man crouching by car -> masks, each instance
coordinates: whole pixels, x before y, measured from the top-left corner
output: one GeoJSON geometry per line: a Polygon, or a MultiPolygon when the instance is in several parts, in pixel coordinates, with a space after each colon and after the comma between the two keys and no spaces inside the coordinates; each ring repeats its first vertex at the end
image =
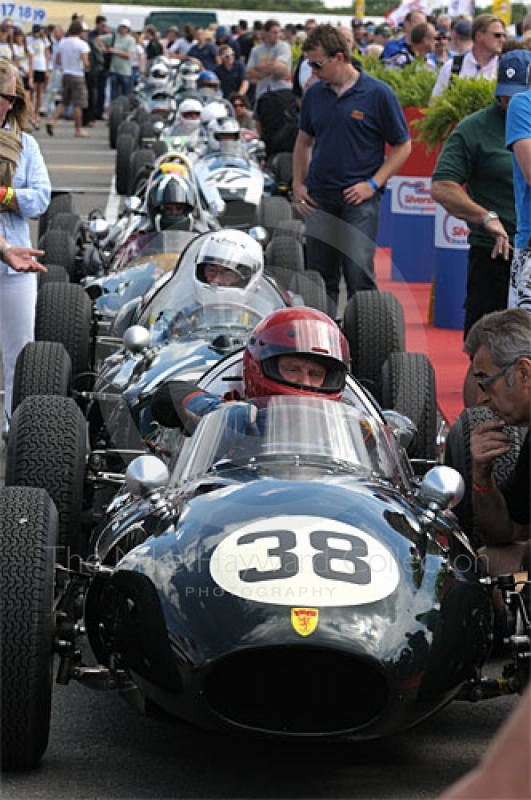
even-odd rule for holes
{"type": "Polygon", "coordinates": [[[477,404],[486,406],[497,416],[478,425],[472,433],[470,445],[472,462],[473,505],[478,525],[486,545],[484,551],[490,575],[498,575],[529,570],[530,479],[529,427],[531,420],[531,313],[522,309],[508,309],[485,315],[472,327],[465,341],[464,350],[471,356],[473,374],[478,387],[477,404]],[[503,429],[504,425],[525,426],[527,431],[513,474],[507,487],[502,491],[497,487],[493,472],[493,463],[495,459],[508,453],[511,447],[508,435],[503,429]]]}

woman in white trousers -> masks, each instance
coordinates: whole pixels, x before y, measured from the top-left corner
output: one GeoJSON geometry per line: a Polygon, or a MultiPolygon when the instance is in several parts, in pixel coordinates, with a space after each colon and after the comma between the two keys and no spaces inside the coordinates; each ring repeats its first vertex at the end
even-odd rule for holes
{"type": "MultiPolygon", "coordinates": [[[[0,173],[3,177],[0,187],[0,235],[13,246],[29,248],[31,244],[29,226],[29,219],[39,217],[48,207],[51,191],[49,176],[37,142],[24,130],[29,129],[24,88],[16,69],[7,61],[0,60],[0,173]],[[6,176],[10,173],[2,170],[2,148],[11,155],[14,151],[16,164],[10,181],[6,176]],[[17,141],[21,151],[17,153],[17,141]]],[[[13,261],[13,253],[7,254],[5,248],[0,248],[0,335],[2,342],[5,391],[4,409],[7,417],[11,415],[12,387],[15,364],[19,353],[26,343],[33,340],[37,283],[36,274],[16,272],[8,263],[13,261]]],[[[1,432],[6,433],[7,427],[4,420],[1,432]]]]}

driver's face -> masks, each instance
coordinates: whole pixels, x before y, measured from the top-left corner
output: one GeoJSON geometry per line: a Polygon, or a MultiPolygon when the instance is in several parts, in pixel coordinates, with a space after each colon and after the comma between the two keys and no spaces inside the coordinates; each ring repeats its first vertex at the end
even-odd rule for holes
{"type": "Polygon", "coordinates": [[[178,216],[183,214],[185,210],[185,205],[181,203],[167,203],[162,206],[162,210],[164,214],[178,216]]]}
{"type": "Polygon", "coordinates": [[[240,276],[235,272],[221,265],[213,264],[209,264],[205,266],[204,274],[206,279],[209,284],[213,284],[221,286],[232,286],[236,284],[240,281],[240,276]]]}
{"type": "Polygon", "coordinates": [[[326,368],[321,364],[313,359],[299,356],[290,356],[287,355],[278,357],[278,369],[281,377],[289,383],[298,384],[314,388],[319,388],[323,386],[326,375],[326,368]]]}

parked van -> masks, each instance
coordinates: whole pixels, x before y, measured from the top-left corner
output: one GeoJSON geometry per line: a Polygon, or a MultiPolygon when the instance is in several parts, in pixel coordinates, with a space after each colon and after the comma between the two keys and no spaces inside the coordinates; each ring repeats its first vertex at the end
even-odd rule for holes
{"type": "Polygon", "coordinates": [[[179,10],[169,9],[166,11],[156,11],[152,12],[146,17],[144,27],[149,24],[154,25],[163,37],[170,26],[176,26],[182,34],[185,23],[189,23],[196,27],[201,27],[207,30],[212,24],[217,26],[218,22],[217,13],[213,11],[205,11],[193,9],[183,9],[179,10]]]}

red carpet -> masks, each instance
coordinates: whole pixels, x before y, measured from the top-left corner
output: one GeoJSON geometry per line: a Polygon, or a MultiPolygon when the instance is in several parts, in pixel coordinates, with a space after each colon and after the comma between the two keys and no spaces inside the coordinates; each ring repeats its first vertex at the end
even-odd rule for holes
{"type": "Polygon", "coordinates": [[[406,326],[406,349],[411,352],[423,352],[427,354],[436,372],[437,400],[440,413],[450,425],[463,409],[462,394],[463,380],[468,367],[468,359],[462,351],[463,331],[435,328],[428,323],[428,310],[431,286],[427,283],[411,283],[391,281],[391,270],[390,250],[385,248],[377,248],[376,267],[379,290],[392,292],[398,298],[404,310],[406,326]]]}

